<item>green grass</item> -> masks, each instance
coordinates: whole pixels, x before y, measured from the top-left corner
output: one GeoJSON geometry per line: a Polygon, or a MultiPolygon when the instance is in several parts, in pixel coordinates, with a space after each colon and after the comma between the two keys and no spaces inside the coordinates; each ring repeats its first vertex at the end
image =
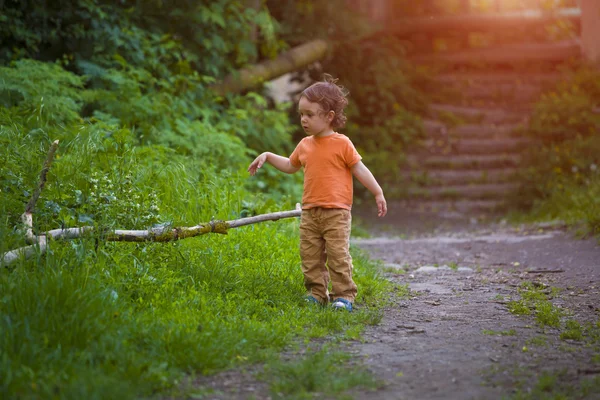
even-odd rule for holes
{"type": "Polygon", "coordinates": [[[518,333],[513,329],[507,330],[506,331],[502,331],[486,330],[485,330],[486,329],[482,330],[483,335],[500,336],[514,336],[518,333]]]}
{"type": "Polygon", "coordinates": [[[524,315],[535,314],[536,322],[541,326],[560,327],[562,317],[564,312],[553,305],[548,299],[557,295],[558,290],[551,289],[549,294],[539,287],[530,282],[523,282],[518,290],[521,298],[518,300],[514,300],[507,303],[508,310],[515,315],[524,315]]]}
{"type": "Polygon", "coordinates": [[[583,333],[581,325],[577,321],[573,320],[567,320],[565,326],[565,330],[560,334],[560,338],[564,340],[568,340],[568,339],[572,340],[581,341],[583,338],[583,333]]]}
{"type": "Polygon", "coordinates": [[[544,336],[536,336],[532,338],[531,338],[526,341],[527,345],[532,346],[544,347],[548,346],[548,341],[546,337],[544,336]]]}
{"type": "Polygon", "coordinates": [[[380,384],[363,366],[349,365],[350,359],[347,354],[326,347],[317,351],[311,351],[302,357],[296,357],[289,360],[279,359],[267,365],[263,374],[265,379],[269,384],[274,399],[309,399],[326,397],[340,399],[351,399],[348,389],[357,388],[370,389],[377,388],[380,384]]]}
{"type": "Polygon", "coordinates": [[[513,223],[525,223],[549,221],[561,221],[578,232],[581,236],[590,235],[598,236],[600,232],[600,183],[600,173],[595,173],[587,179],[584,185],[574,183],[564,183],[557,185],[547,197],[537,200],[533,208],[525,212],[511,214],[510,218],[513,223]]]}
{"type": "Polygon", "coordinates": [[[536,320],[540,326],[560,327],[560,319],[563,314],[561,310],[555,307],[551,302],[547,301],[540,301],[535,305],[536,309],[536,320]]]}
{"type": "MultiPolygon", "coordinates": [[[[304,290],[298,250],[298,219],[289,219],[232,229],[228,235],[210,234],[173,243],[135,243],[103,242],[103,228],[144,229],[155,223],[189,226],[215,219],[231,220],[246,215],[293,208],[294,199],[275,199],[246,190],[247,174],[241,170],[216,171],[200,160],[179,155],[162,146],[134,147],[130,131],[86,124],[60,128],[49,126],[36,130],[16,125],[0,125],[3,140],[0,155],[8,163],[0,167],[0,198],[0,252],[25,245],[22,234],[14,229],[35,182],[50,139],[61,138],[61,146],[34,216],[35,228],[41,230],[90,224],[98,227],[97,235],[71,241],[51,242],[47,253],[0,270],[0,398],[133,399],[174,390],[189,374],[209,374],[246,364],[263,363],[293,343],[327,336],[357,339],[365,325],[379,323],[390,284],[382,278],[376,264],[362,252],[352,248],[355,280],[360,290],[353,314],[307,308],[303,300],[304,290]]],[[[340,373],[327,391],[341,390],[367,377],[340,373]]],[[[323,353],[319,361],[343,370],[346,359],[338,355],[323,353]]],[[[307,393],[323,384],[302,388],[307,393]]],[[[284,375],[284,367],[272,368],[284,375]]]]}
{"type": "Polygon", "coordinates": [[[507,303],[508,310],[512,313],[518,315],[527,315],[531,314],[531,310],[529,306],[527,305],[522,301],[511,301],[507,303]]]}
{"type": "Polygon", "coordinates": [[[584,378],[576,383],[570,383],[564,373],[560,372],[556,373],[552,372],[544,372],[536,377],[532,385],[530,379],[524,384],[525,388],[517,390],[513,395],[503,398],[506,400],[562,400],[595,398],[587,396],[593,396],[600,391],[600,377],[584,378]]]}

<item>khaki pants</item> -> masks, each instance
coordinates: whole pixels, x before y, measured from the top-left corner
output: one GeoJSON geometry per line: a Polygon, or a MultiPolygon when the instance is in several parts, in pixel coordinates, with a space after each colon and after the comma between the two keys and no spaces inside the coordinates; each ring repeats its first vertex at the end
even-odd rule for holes
{"type": "Polygon", "coordinates": [[[327,303],[330,299],[343,298],[353,303],[357,293],[357,287],[352,278],[353,265],[349,250],[349,242],[351,226],[351,214],[349,210],[342,209],[313,208],[302,211],[300,229],[300,252],[305,286],[309,293],[321,302],[327,303]],[[328,294],[328,285],[331,278],[332,292],[328,294]]]}

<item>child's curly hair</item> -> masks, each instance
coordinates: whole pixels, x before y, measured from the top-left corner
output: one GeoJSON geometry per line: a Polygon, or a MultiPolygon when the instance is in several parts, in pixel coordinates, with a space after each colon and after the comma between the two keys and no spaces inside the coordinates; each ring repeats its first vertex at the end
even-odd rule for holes
{"type": "Polygon", "coordinates": [[[344,109],[348,104],[347,96],[349,92],[343,87],[336,84],[339,79],[334,79],[330,74],[324,74],[324,78],[323,81],[315,83],[307,88],[302,92],[300,97],[305,97],[308,101],[318,103],[326,113],[330,111],[334,111],[335,115],[331,125],[335,129],[343,127],[347,120],[347,118],[344,113],[344,109]]]}

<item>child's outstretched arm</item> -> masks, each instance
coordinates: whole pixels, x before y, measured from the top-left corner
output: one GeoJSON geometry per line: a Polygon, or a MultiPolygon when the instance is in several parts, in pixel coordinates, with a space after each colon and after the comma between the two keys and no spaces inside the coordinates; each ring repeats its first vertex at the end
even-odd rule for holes
{"type": "Polygon", "coordinates": [[[368,168],[360,161],[352,167],[352,172],[355,177],[374,195],[377,204],[378,212],[378,216],[381,217],[385,216],[387,212],[387,204],[382,189],[368,168]]]}
{"type": "Polygon", "coordinates": [[[248,167],[248,172],[253,176],[260,167],[266,162],[272,165],[279,170],[286,173],[291,174],[296,172],[301,168],[292,166],[289,158],[281,156],[268,152],[264,152],[257,157],[248,167]]]}

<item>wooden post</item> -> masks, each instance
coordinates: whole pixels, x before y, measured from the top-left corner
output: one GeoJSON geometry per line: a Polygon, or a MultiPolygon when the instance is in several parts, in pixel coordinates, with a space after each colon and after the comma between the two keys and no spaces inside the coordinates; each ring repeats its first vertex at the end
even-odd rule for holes
{"type": "Polygon", "coordinates": [[[581,13],[582,47],[583,54],[585,58],[595,64],[600,64],[600,1],[596,0],[580,0],[581,13]]]}

